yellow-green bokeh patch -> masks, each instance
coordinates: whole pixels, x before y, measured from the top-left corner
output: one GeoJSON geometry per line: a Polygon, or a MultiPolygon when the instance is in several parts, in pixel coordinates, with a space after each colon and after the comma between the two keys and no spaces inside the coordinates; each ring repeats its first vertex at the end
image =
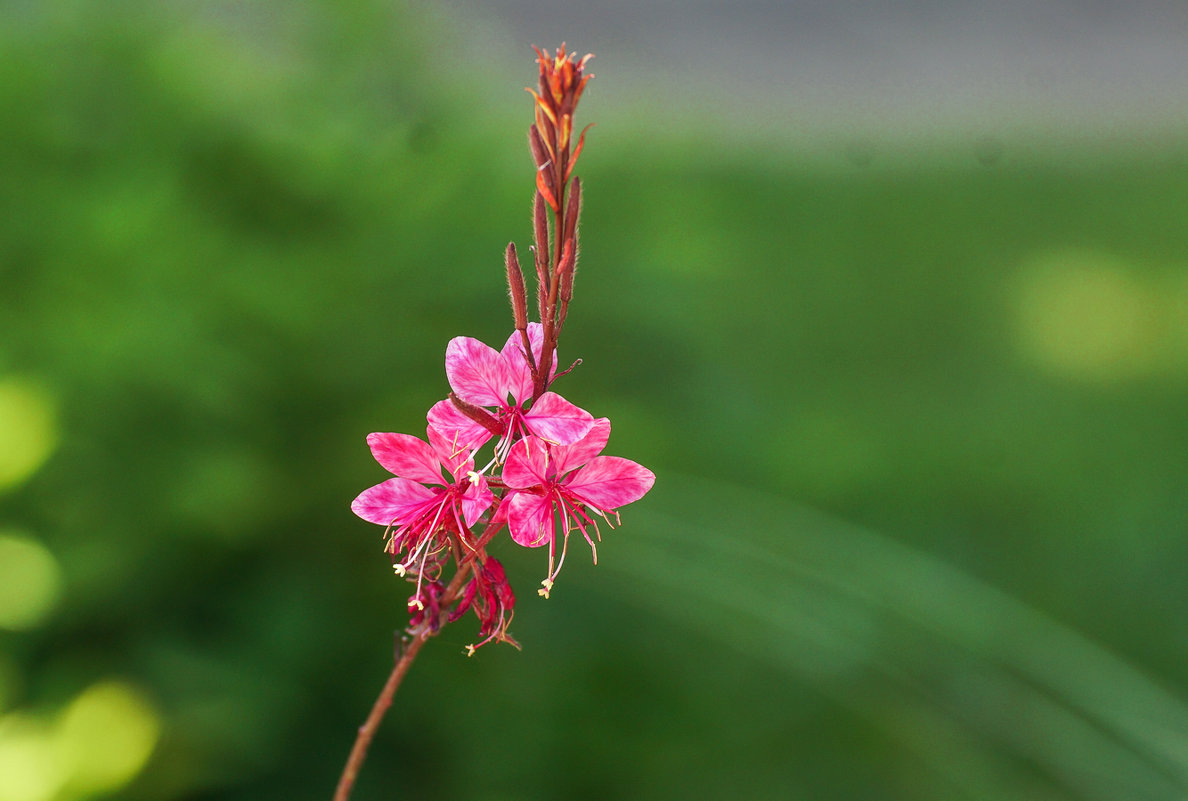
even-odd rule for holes
{"type": "Polygon", "coordinates": [[[58,433],[53,400],[48,391],[34,382],[19,378],[0,379],[0,491],[24,481],[41,466],[57,444],[58,433]]]}
{"type": "Polygon", "coordinates": [[[88,688],[76,697],[57,715],[14,713],[0,717],[0,801],[77,801],[107,794],[124,786],[142,770],[156,745],[160,730],[159,716],[136,688],[120,681],[103,681],[88,688]]]}
{"type": "Polygon", "coordinates": [[[1024,356],[1053,373],[1076,379],[1105,381],[1127,379],[1149,374],[1168,366],[1167,337],[1173,309],[1155,276],[1106,253],[1084,249],[1064,249],[1037,254],[1022,267],[1015,296],[1018,342],[1024,356]]]}
{"type": "Polygon", "coordinates": [[[55,606],[61,593],[61,571],[56,559],[45,546],[20,532],[0,530],[0,629],[25,630],[37,626],[55,606]]]}
{"type": "Polygon", "coordinates": [[[61,715],[57,731],[57,746],[61,749],[62,759],[73,767],[67,786],[71,796],[80,798],[111,791],[123,786],[140,772],[154,749],[159,735],[160,725],[157,714],[137,690],[124,683],[109,681],[91,686],[72,702],[61,715]]]}

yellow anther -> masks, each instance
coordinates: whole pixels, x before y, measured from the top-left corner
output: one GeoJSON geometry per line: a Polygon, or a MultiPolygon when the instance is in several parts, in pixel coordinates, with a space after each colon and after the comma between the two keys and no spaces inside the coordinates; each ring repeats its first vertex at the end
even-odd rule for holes
{"type": "Polygon", "coordinates": [[[409,607],[415,607],[418,611],[423,611],[425,607],[423,603],[420,599],[411,599],[408,604],[409,607]]]}
{"type": "Polygon", "coordinates": [[[398,563],[392,566],[397,576],[402,577],[406,576],[407,570],[403,563],[398,563]]]}
{"type": "Polygon", "coordinates": [[[471,658],[476,652],[476,647],[472,644],[466,646],[466,655],[471,658]]]}

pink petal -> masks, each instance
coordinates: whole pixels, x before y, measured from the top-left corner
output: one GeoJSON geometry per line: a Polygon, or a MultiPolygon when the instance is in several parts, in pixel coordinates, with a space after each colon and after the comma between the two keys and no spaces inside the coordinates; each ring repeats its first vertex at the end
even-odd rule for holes
{"type": "Polygon", "coordinates": [[[367,442],[376,460],[388,471],[398,476],[429,484],[443,484],[440,463],[432,448],[425,442],[410,435],[398,433],[373,433],[368,435],[367,442]]]}
{"type": "Polygon", "coordinates": [[[456,447],[453,437],[449,439],[431,424],[427,429],[429,444],[439,460],[446,466],[450,473],[456,480],[473,469],[473,449],[456,447]]]}
{"type": "Polygon", "coordinates": [[[480,477],[479,482],[471,484],[463,494],[462,501],[463,518],[468,527],[474,525],[495,500],[495,496],[488,488],[485,478],[480,477]]]}
{"type": "Polygon", "coordinates": [[[549,462],[548,445],[538,438],[529,436],[515,443],[510,450],[502,472],[502,479],[509,488],[525,489],[548,481],[549,472],[548,468],[549,462]]]}
{"type": "MultiPolygon", "coordinates": [[[[522,337],[519,331],[513,331],[502,349],[501,353],[508,367],[510,390],[517,404],[522,403],[531,396],[533,387],[530,366],[525,356],[522,337]]],[[[529,323],[527,330],[535,364],[539,365],[543,348],[543,326],[539,323],[529,323]]],[[[554,375],[556,371],[555,358],[551,371],[554,375]]]]}
{"type": "Polygon", "coordinates": [[[553,501],[551,497],[526,493],[512,493],[510,500],[503,501],[509,505],[508,522],[510,535],[515,542],[526,547],[539,547],[552,541],[554,533],[553,501]]]}
{"type": "Polygon", "coordinates": [[[612,456],[599,456],[572,474],[565,484],[567,489],[584,502],[603,511],[609,511],[639,499],[652,488],[656,477],[651,471],[630,460],[612,456]]]}
{"type": "Polygon", "coordinates": [[[361,518],[370,522],[386,526],[394,523],[402,523],[423,504],[435,497],[435,493],[421,484],[411,480],[397,477],[386,481],[362,492],[351,504],[352,511],[361,518]]]}
{"type": "Polygon", "coordinates": [[[427,417],[429,425],[440,437],[442,442],[447,443],[449,451],[453,453],[466,452],[473,452],[491,438],[491,433],[482,425],[472,420],[460,411],[449,399],[437,402],[429,411],[427,417]]]}
{"type": "Polygon", "coordinates": [[[530,432],[551,443],[567,445],[576,442],[589,432],[595,419],[589,413],[566,400],[556,393],[546,392],[535,402],[530,410],[524,414],[523,421],[530,432]]]}
{"type": "Polygon", "coordinates": [[[468,337],[454,337],[447,346],[445,368],[450,385],[460,399],[481,406],[505,406],[508,393],[511,388],[512,380],[508,373],[506,360],[498,352],[476,339],[468,337]]]}
{"type": "Polygon", "coordinates": [[[574,469],[584,464],[601,452],[608,442],[611,427],[608,418],[599,418],[594,421],[592,426],[587,434],[571,445],[561,445],[553,447],[552,454],[554,475],[561,476],[574,469]]]}

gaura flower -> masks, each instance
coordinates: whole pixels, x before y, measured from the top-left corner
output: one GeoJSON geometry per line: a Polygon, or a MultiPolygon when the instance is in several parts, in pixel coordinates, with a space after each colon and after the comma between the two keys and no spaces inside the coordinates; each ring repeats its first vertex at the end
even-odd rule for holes
{"type": "MultiPolygon", "coordinates": [[[[555,393],[545,391],[526,411],[522,405],[532,398],[532,374],[520,332],[513,332],[500,352],[475,339],[467,337],[455,337],[447,347],[445,368],[450,385],[459,401],[484,409],[480,413],[491,419],[486,425],[467,415],[451,400],[437,402],[428,413],[428,424],[457,450],[472,452],[498,432],[497,459],[502,461],[511,442],[519,435],[534,435],[550,443],[571,444],[586,434],[593,424],[593,416],[555,393]]],[[[541,324],[529,323],[528,333],[533,352],[533,364],[540,364],[544,333],[541,324]]]]}
{"type": "Polygon", "coordinates": [[[586,435],[571,445],[554,445],[534,436],[525,437],[511,447],[501,475],[510,491],[503,501],[507,506],[508,525],[511,536],[518,544],[528,547],[549,546],[549,569],[539,593],[547,598],[564,560],[569,534],[574,530],[580,531],[592,548],[595,564],[597,555],[594,539],[601,539],[595,516],[601,516],[612,528],[611,515],[618,522],[617,508],[639,499],[651,489],[656,478],[653,473],[635,462],[619,457],[598,455],[606,445],[610,431],[609,419],[601,418],[595,421],[586,435]],[[557,558],[556,517],[561,521],[561,556],[557,558]]]}
{"type": "Polygon", "coordinates": [[[470,546],[470,528],[496,500],[483,477],[473,473],[473,458],[470,452],[458,452],[430,427],[427,443],[413,436],[397,433],[372,433],[366,439],[378,463],[396,476],[362,492],[352,503],[352,510],[364,520],[387,527],[386,551],[391,554],[397,574],[416,573],[420,579],[435,579],[424,575],[426,566],[439,564],[433,557],[450,546],[450,534],[455,535],[462,546],[470,546]],[[443,465],[453,478],[453,482],[443,479],[443,465]]]}

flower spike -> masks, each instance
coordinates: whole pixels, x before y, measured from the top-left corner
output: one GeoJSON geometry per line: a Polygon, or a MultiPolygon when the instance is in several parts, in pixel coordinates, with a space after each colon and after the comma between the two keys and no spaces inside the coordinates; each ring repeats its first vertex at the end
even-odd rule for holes
{"type": "Polygon", "coordinates": [[[499,547],[502,532],[521,547],[549,547],[549,565],[539,593],[547,598],[565,560],[570,533],[579,532],[591,548],[596,564],[601,522],[617,526],[619,508],[642,497],[653,486],[655,475],[632,460],[600,455],[610,435],[610,421],[592,415],[552,390],[553,382],[582,362],[579,358],[559,373],[558,342],[573,296],[584,185],[573,172],[591,126],[575,127],[576,108],[592,75],[586,71],[591,55],[580,58],[563,44],[553,52],[536,47],[537,85],[527,89],[534,101],[527,142],[534,169],[532,267],[538,321],[530,321],[527,279],[515,243],[508,243],[503,255],[513,325],[510,335],[499,350],[467,335],[452,338],[445,349],[445,370],[450,392],[427,411],[426,439],[398,433],[373,433],[366,439],[374,457],[392,476],[358,494],[351,506],[356,515],[383,528],[383,542],[395,575],[414,584],[407,605],[411,654],[419,641],[473,611],[479,622],[479,635],[469,653],[492,641],[516,644],[508,630],[517,600],[501,563],[487,551],[499,547]]]}
{"type": "Polygon", "coordinates": [[[427,411],[426,440],[400,433],[373,433],[366,438],[374,458],[392,477],[361,492],[350,505],[356,516],[383,527],[383,544],[395,575],[414,585],[406,603],[408,621],[391,674],[358,735],[333,799],[347,801],[368,747],[396,691],[422,646],[445,626],[473,611],[479,623],[478,638],[465,648],[469,656],[493,641],[519,647],[509,631],[517,599],[501,563],[487,551],[506,546],[506,539],[525,547],[548,547],[548,568],[538,593],[548,598],[564,563],[571,532],[581,533],[598,560],[599,519],[613,527],[619,520],[618,508],[642,498],[654,485],[655,474],[629,459],[600,455],[609,438],[610,425],[552,391],[553,382],[581,363],[580,359],[558,374],[558,341],[573,299],[583,187],[573,168],[584,151],[589,124],[574,137],[576,108],[592,75],[585,71],[591,55],[579,58],[562,44],[554,53],[535,47],[538,72],[527,142],[533,165],[532,257],[538,322],[529,321],[527,281],[514,242],[504,250],[504,265],[513,320],[512,332],[500,350],[471,337],[455,336],[446,347],[445,370],[450,392],[427,411]]]}

